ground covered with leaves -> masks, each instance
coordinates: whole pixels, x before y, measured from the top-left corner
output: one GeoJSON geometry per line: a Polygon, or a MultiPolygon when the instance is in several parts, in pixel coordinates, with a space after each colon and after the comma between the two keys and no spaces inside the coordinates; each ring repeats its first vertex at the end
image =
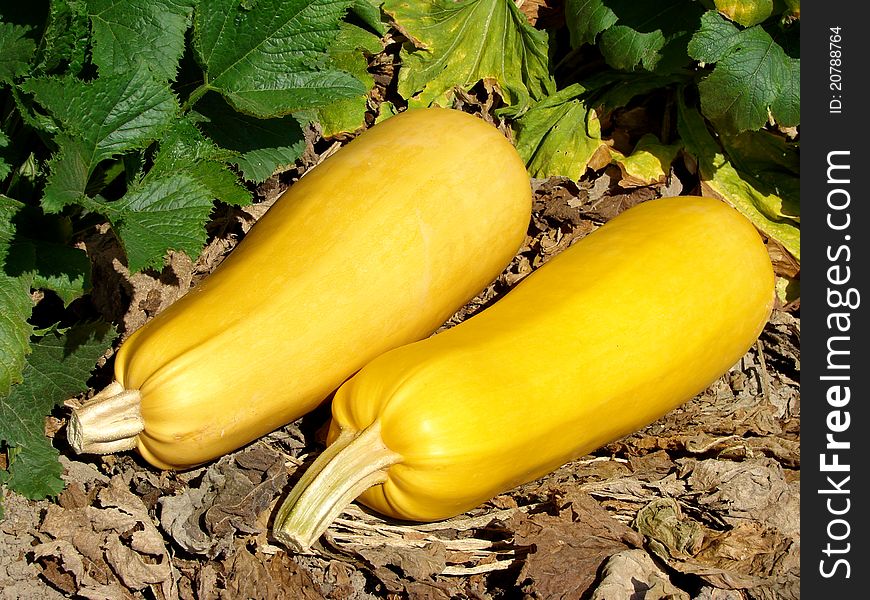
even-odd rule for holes
{"type": "MultiPolygon", "coordinates": [[[[5,499],[6,517],[0,524],[0,598],[62,597],[103,598],[445,598],[738,599],[799,598],[799,319],[794,306],[778,306],[755,347],[703,394],[640,432],[567,465],[547,477],[500,496],[475,511],[445,522],[417,525],[388,522],[355,506],[346,511],[309,555],[289,554],[268,536],[276,505],[305,466],[323,449],[323,409],[207,466],[181,473],[158,472],[131,454],[83,460],[69,452],[59,412],[53,444],[62,451],[66,488],[55,501],[29,501],[9,493],[5,499]]],[[[445,325],[450,327],[492,303],[541,264],[629,206],[657,196],[691,191],[692,173],[673,171],[661,185],[632,187],[615,166],[577,181],[562,179],[535,180],[535,206],[527,240],[503,275],[445,325]]],[[[192,282],[211,271],[290,182],[335,149],[312,134],[309,150],[297,167],[261,186],[261,201],[245,209],[227,208],[212,223],[212,240],[198,261],[173,253],[163,270],[129,275],[107,237],[95,234],[93,254],[101,257],[101,283],[93,299],[129,333],[184,293],[192,282]]],[[[94,387],[110,375],[105,366],[96,373],[94,387]]]]}

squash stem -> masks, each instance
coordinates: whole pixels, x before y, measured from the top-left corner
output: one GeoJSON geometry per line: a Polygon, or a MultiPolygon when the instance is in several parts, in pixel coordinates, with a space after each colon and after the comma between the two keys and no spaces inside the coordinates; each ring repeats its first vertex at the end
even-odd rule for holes
{"type": "Polygon", "coordinates": [[[280,507],[273,526],[274,537],[287,547],[300,552],[306,552],[343,510],[365,490],[386,480],[389,467],[401,461],[401,456],[387,448],[381,437],[380,424],[376,422],[362,431],[343,430],[337,439],[324,450],[306,471],[280,507]]]}
{"type": "Polygon", "coordinates": [[[120,383],[115,381],[80,406],[73,408],[67,428],[68,441],[76,453],[92,453],[107,454],[136,448],[138,434],[144,430],[144,422],[141,415],[141,395],[139,390],[128,390],[120,383]]]}

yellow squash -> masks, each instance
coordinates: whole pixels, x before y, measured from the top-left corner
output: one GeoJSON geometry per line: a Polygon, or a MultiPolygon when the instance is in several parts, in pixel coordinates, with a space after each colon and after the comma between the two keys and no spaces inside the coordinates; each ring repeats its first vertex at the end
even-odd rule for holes
{"type": "Polygon", "coordinates": [[[339,388],[333,400],[330,445],[303,476],[280,509],[275,524],[276,537],[291,547],[308,548],[348,502],[358,496],[361,502],[392,518],[419,521],[437,520],[459,514],[508,489],[548,473],[564,463],[641,428],[698,393],[735,364],[757,338],[768,318],[774,301],[774,274],[765,246],[753,226],[733,208],[710,198],[680,197],[649,201],[631,208],[538,269],[492,307],[453,328],[379,356],[339,388]]]}
{"type": "Polygon", "coordinates": [[[69,438],[77,451],[103,453],[135,448],[153,465],[163,468],[186,468],[225,454],[309,412],[359,368],[386,350],[424,338],[503,271],[523,240],[531,214],[531,186],[523,164],[510,142],[494,127],[477,118],[455,110],[434,108],[407,111],[374,126],[292,185],[215,272],[178,301],[134,333],[122,345],[115,359],[115,382],[71,415],[69,438]]]}

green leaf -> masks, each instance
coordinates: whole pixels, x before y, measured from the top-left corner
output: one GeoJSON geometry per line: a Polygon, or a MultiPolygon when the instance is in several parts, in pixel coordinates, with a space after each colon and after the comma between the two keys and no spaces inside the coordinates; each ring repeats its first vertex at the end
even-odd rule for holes
{"type": "Polygon", "coordinates": [[[5,160],[4,156],[5,152],[2,150],[8,147],[10,141],[6,134],[0,129],[0,181],[3,181],[11,171],[11,165],[5,160]]]}
{"type": "Polygon", "coordinates": [[[64,134],[57,137],[58,153],[51,163],[51,172],[43,203],[45,211],[57,211],[71,203],[76,203],[91,211],[107,215],[127,249],[129,267],[134,271],[160,264],[166,251],[176,249],[197,257],[205,241],[205,224],[216,198],[232,204],[250,203],[250,194],[227,167],[227,162],[235,157],[235,153],[217,148],[187,119],[171,120],[179,112],[174,96],[163,84],[158,83],[141,67],[133,74],[140,85],[136,88],[120,76],[98,79],[88,84],[68,79],[69,86],[59,91],[57,84],[62,80],[47,78],[36,80],[31,89],[41,103],[51,110],[65,131],[81,132],[79,136],[64,134]],[[134,181],[124,196],[113,202],[88,195],[88,183],[99,163],[124,151],[147,146],[158,137],[162,139],[150,170],[140,181],[134,181]],[[96,101],[88,111],[81,103],[90,96],[96,101]],[[58,104],[63,99],[69,100],[66,106],[58,104]]]}
{"type": "Polygon", "coordinates": [[[89,16],[92,24],[93,47],[92,58],[102,75],[128,73],[140,64],[149,68],[161,79],[169,80],[175,78],[179,60],[183,53],[185,45],[185,33],[191,22],[194,0],[87,0],[89,16]]]}
{"type": "Polygon", "coordinates": [[[568,0],[566,7],[566,19],[573,47],[588,43],[597,43],[607,63],[613,68],[629,71],[640,67],[649,71],[670,72],[687,66],[690,61],[684,50],[691,34],[696,31],[703,10],[698,3],[681,0],[669,0],[654,3],[629,0],[568,0]]]}
{"type": "Polygon", "coordinates": [[[321,133],[326,139],[341,133],[353,133],[364,127],[367,108],[368,94],[374,86],[374,78],[367,72],[368,62],[364,53],[375,54],[383,49],[381,38],[359,27],[343,22],[340,34],[329,48],[329,54],[336,66],[350,73],[365,85],[366,92],[355,97],[336,101],[326,106],[317,109],[315,118],[321,126],[321,133]]]}
{"type": "Polygon", "coordinates": [[[615,25],[602,34],[599,46],[609,65],[619,70],[631,70],[640,65],[649,70],[654,69],[666,40],[661,30],[655,30],[648,32],[640,32],[628,26],[622,25],[615,25]]]}
{"type": "Polygon", "coordinates": [[[321,106],[338,99],[355,96],[364,92],[363,85],[349,74],[328,67],[326,49],[337,33],[339,22],[352,0],[260,0],[248,10],[236,0],[214,0],[198,4],[194,18],[194,48],[205,73],[206,87],[221,93],[237,110],[263,118],[282,116],[301,109],[321,106]]]}
{"type": "Polygon", "coordinates": [[[684,85],[692,80],[692,75],[688,73],[678,72],[663,74],[652,72],[624,72],[612,70],[605,70],[596,75],[583,80],[583,84],[588,90],[588,103],[605,111],[623,107],[636,97],[648,95],[657,90],[678,85],[684,85]]]}
{"type": "Polygon", "coordinates": [[[15,217],[18,213],[25,205],[21,202],[0,194],[0,266],[5,265],[11,243],[15,237],[16,231],[14,221],[15,217]]]}
{"type": "Polygon", "coordinates": [[[600,123],[594,112],[585,102],[586,89],[577,83],[548,97],[531,108],[515,122],[516,146],[532,177],[543,178],[554,176],[564,176],[576,180],[583,175],[591,158],[603,145],[600,123]]]}
{"type": "Polygon", "coordinates": [[[382,36],[386,33],[387,29],[386,25],[382,21],[380,8],[381,0],[354,0],[350,10],[353,14],[357,16],[363,24],[370,28],[380,36],[382,36]]]}
{"type": "Polygon", "coordinates": [[[177,177],[146,178],[142,184],[131,190],[121,199],[110,203],[94,203],[93,208],[108,216],[124,245],[130,270],[136,272],[149,267],[159,267],[166,252],[170,250],[182,251],[195,258],[199,255],[206,240],[205,224],[213,207],[214,198],[209,189],[189,175],[183,174],[177,177]]]}
{"type": "Polygon", "coordinates": [[[9,231],[13,232],[0,255],[4,258],[4,266],[6,275],[23,279],[33,288],[54,291],[66,305],[83,295],[90,285],[90,261],[84,251],[68,245],[71,237],[71,225],[68,218],[52,215],[45,215],[37,208],[7,199],[3,211],[3,219],[9,231]]]}
{"type": "Polygon", "coordinates": [[[87,61],[87,55],[89,51],[90,35],[86,4],[79,0],[50,0],[47,22],[37,52],[39,58],[32,73],[34,75],[44,75],[59,72],[66,72],[76,75],[81,72],[87,61]]]}
{"type": "Polygon", "coordinates": [[[585,44],[595,44],[598,34],[615,25],[619,19],[615,12],[602,0],[566,0],[565,8],[566,20],[570,36],[571,45],[575,48],[585,44]]]}
{"type": "Polygon", "coordinates": [[[216,198],[231,204],[248,204],[251,199],[250,192],[239,183],[234,173],[227,169],[225,162],[232,159],[236,154],[218,148],[208,141],[190,121],[185,119],[178,121],[161,142],[151,170],[118,201],[100,204],[94,208],[109,217],[127,251],[129,268],[135,272],[148,267],[158,267],[167,251],[174,250],[185,252],[194,259],[198,256],[206,240],[205,226],[216,198]]]}
{"type": "Polygon", "coordinates": [[[402,67],[399,72],[398,93],[413,106],[451,106],[455,89],[469,90],[481,80],[492,83],[516,115],[525,111],[533,101],[542,99],[555,91],[555,84],[549,70],[548,37],[546,32],[534,29],[512,1],[500,0],[435,0],[431,2],[416,2],[405,0],[385,0],[384,9],[393,19],[402,32],[412,40],[413,47],[401,50],[402,67]]]}
{"type": "Polygon", "coordinates": [[[202,134],[191,119],[185,118],[177,121],[166,133],[161,141],[151,169],[145,179],[156,179],[189,176],[210,192],[212,197],[232,205],[245,205],[251,202],[251,192],[239,182],[236,174],[227,167],[238,156],[235,151],[217,146],[202,134]]]}
{"type": "Polygon", "coordinates": [[[12,241],[15,236],[14,217],[21,208],[23,204],[0,194],[0,398],[8,394],[11,386],[21,381],[26,357],[30,350],[29,340],[33,327],[26,321],[30,318],[33,305],[30,294],[30,283],[27,277],[21,277],[8,274],[6,263],[12,241]]]}
{"type": "Polygon", "coordinates": [[[219,146],[232,152],[233,156],[227,160],[237,165],[245,179],[259,183],[269,178],[278,168],[293,164],[302,154],[305,148],[305,142],[302,130],[296,119],[292,116],[269,119],[260,119],[237,112],[218,96],[211,95],[204,98],[196,106],[195,115],[199,121],[199,127],[219,146]]]}
{"type": "Polygon", "coordinates": [[[681,96],[678,101],[678,130],[687,152],[696,160],[704,194],[723,199],[743,213],[757,228],[778,242],[799,261],[800,259],[799,199],[799,175],[787,172],[797,164],[795,157],[780,157],[776,160],[766,160],[761,157],[766,153],[776,152],[770,140],[748,138],[734,142],[732,150],[761,142],[766,146],[763,150],[755,149],[753,154],[747,154],[740,164],[749,171],[738,169],[707,128],[705,120],[697,109],[686,105],[681,96]],[[759,174],[768,171],[766,175],[759,174]]]}
{"type": "Polygon", "coordinates": [[[769,112],[781,125],[794,126],[799,124],[800,108],[799,92],[800,60],[789,56],[761,26],[739,29],[713,10],[703,14],[701,28],[693,37],[687,49],[693,58],[708,64],[716,63],[713,71],[698,83],[703,114],[724,131],[736,132],[761,128],[767,123],[769,112]]]}
{"type": "Polygon", "coordinates": [[[375,124],[379,123],[391,117],[396,115],[400,112],[395,105],[391,102],[387,100],[381,103],[378,108],[378,114],[375,119],[375,124]]]}
{"type": "Polygon", "coordinates": [[[87,255],[83,250],[54,242],[38,240],[31,240],[27,243],[32,244],[32,287],[39,289],[50,290],[56,293],[66,307],[73,301],[85,294],[90,288],[91,263],[87,255]]]}
{"type": "Polygon", "coordinates": [[[49,335],[36,342],[25,366],[23,382],[13,387],[8,395],[0,396],[0,441],[7,445],[10,457],[6,486],[32,500],[56,495],[63,489],[62,468],[57,459],[59,454],[44,435],[44,421],[51,411],[69,398],[86,390],[86,382],[96,362],[111,343],[115,333],[108,324],[90,324],[73,328],[65,335],[49,335]]]}
{"type": "Polygon", "coordinates": [[[85,197],[85,193],[90,176],[99,161],[95,161],[85,142],[60,134],[55,140],[58,145],[57,151],[48,163],[49,173],[41,204],[46,212],[59,212],[67,205],[81,203],[85,197]]]}
{"type": "Polygon", "coordinates": [[[26,279],[21,277],[12,277],[0,271],[0,397],[9,392],[10,386],[21,381],[25,359],[30,350],[29,339],[33,327],[27,321],[31,315],[33,305],[30,294],[30,286],[26,279]]]}
{"type": "Polygon", "coordinates": [[[140,181],[134,183],[121,199],[109,202],[96,199],[88,201],[88,209],[107,215],[126,250],[130,270],[136,272],[149,267],[159,267],[167,251],[174,250],[185,252],[193,259],[198,257],[206,241],[206,224],[216,198],[232,204],[245,204],[251,201],[251,193],[239,183],[234,173],[228,170],[224,161],[230,159],[234,154],[218,148],[208,141],[190,121],[182,118],[166,135],[161,142],[152,167],[140,181]]]}
{"type": "Polygon", "coordinates": [[[57,118],[64,130],[80,137],[88,148],[93,148],[99,161],[131,149],[143,147],[159,137],[161,130],[172,122],[178,111],[174,96],[165,84],[155,81],[147,70],[139,68],[123,76],[101,77],[88,83],[71,77],[59,78],[48,77],[31,79],[23,87],[34,94],[37,100],[57,118]]]}
{"type": "Polygon", "coordinates": [[[171,124],[178,111],[177,101],[168,86],[155,80],[148,70],[141,67],[127,75],[101,77],[87,83],[71,77],[58,78],[48,77],[30,79],[22,86],[59,121],[63,134],[56,139],[59,149],[50,163],[50,171],[42,203],[47,212],[58,212],[66,205],[82,201],[90,175],[101,161],[133,149],[144,148],[160,137],[162,131],[171,124]]]}
{"type": "Polygon", "coordinates": [[[26,37],[29,28],[0,21],[0,83],[7,83],[12,82],[14,78],[25,74],[28,70],[30,61],[36,49],[36,43],[31,39],[26,37]]]}
{"type": "Polygon", "coordinates": [[[54,119],[43,112],[36,110],[35,104],[22,88],[26,86],[29,81],[25,81],[21,87],[17,86],[11,87],[9,91],[15,106],[23,123],[37,131],[53,135],[60,133],[60,129],[54,119]]]}
{"type": "Polygon", "coordinates": [[[787,71],[779,85],[777,94],[771,103],[771,112],[779,124],[788,127],[800,125],[800,59],[789,58],[787,62],[787,71]]]}
{"type": "Polygon", "coordinates": [[[718,11],[729,19],[745,27],[760,24],[772,15],[774,6],[773,0],[714,0],[714,5],[718,11]]]}

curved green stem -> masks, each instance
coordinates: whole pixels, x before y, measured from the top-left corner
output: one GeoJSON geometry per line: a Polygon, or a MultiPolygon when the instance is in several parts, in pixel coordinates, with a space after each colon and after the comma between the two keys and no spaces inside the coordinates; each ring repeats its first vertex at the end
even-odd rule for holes
{"type": "Polygon", "coordinates": [[[385,481],[389,467],[401,461],[403,457],[386,447],[381,437],[380,424],[376,423],[361,431],[343,430],[338,438],[315,460],[294,487],[279,509],[273,528],[274,537],[289,548],[299,551],[306,551],[329,526],[345,507],[369,487],[385,481]]]}
{"type": "Polygon", "coordinates": [[[184,103],[181,108],[182,112],[185,113],[189,111],[203,95],[212,89],[208,82],[205,82],[193,90],[184,103]]]}

